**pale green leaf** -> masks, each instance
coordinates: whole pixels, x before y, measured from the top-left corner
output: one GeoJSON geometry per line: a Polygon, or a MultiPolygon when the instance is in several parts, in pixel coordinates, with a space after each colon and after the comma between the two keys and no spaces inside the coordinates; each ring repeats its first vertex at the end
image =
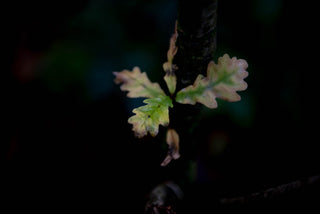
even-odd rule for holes
{"type": "Polygon", "coordinates": [[[147,76],[145,72],[141,72],[139,67],[134,67],[132,71],[126,70],[120,71],[122,72],[113,72],[113,73],[116,77],[114,81],[118,84],[122,84],[120,88],[122,91],[126,91],[130,92],[126,95],[129,97],[134,98],[140,97],[153,98],[163,95],[164,96],[165,94],[161,88],[158,83],[152,83],[147,76]]]}
{"type": "Polygon", "coordinates": [[[143,100],[147,105],[134,109],[133,112],[135,115],[129,118],[128,122],[133,125],[133,130],[136,136],[140,138],[150,133],[153,137],[154,136],[158,135],[159,125],[167,126],[169,123],[169,107],[173,107],[171,98],[167,96],[158,96],[160,97],[143,100]]]}
{"type": "Polygon", "coordinates": [[[164,75],[164,79],[166,83],[169,90],[170,94],[173,94],[175,92],[176,88],[177,80],[176,75],[172,72],[167,72],[165,76],[164,75]]]}
{"type": "Polygon", "coordinates": [[[199,74],[193,85],[191,85],[179,91],[176,96],[176,101],[180,103],[187,104],[195,104],[196,102],[201,103],[209,108],[216,108],[217,106],[216,98],[220,98],[232,102],[238,101],[242,98],[237,94],[237,91],[244,91],[247,87],[247,83],[243,79],[247,77],[248,73],[246,70],[248,66],[247,62],[242,59],[237,59],[236,57],[230,58],[228,54],[223,55],[225,56],[218,58],[218,65],[211,61],[208,65],[207,72],[207,78],[199,74]]]}

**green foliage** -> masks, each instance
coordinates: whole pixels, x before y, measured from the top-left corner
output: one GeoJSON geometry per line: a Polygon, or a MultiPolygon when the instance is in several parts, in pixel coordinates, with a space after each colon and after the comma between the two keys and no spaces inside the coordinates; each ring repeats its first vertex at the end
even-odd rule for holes
{"type": "Polygon", "coordinates": [[[144,136],[149,132],[151,136],[155,136],[158,134],[159,124],[166,126],[169,124],[169,107],[173,107],[171,98],[167,96],[160,95],[159,97],[155,98],[145,99],[143,102],[147,104],[147,105],[136,108],[133,111],[133,113],[137,114],[129,118],[128,122],[133,125],[133,130],[136,136],[140,138],[144,136]]]}
{"type": "Polygon", "coordinates": [[[176,101],[183,104],[194,104],[198,102],[210,108],[216,108],[217,106],[216,98],[220,98],[232,102],[238,101],[242,98],[235,91],[242,91],[247,88],[247,84],[243,79],[248,76],[248,72],[246,70],[248,66],[245,60],[239,59],[234,57],[230,59],[229,55],[226,54],[218,59],[218,64],[215,64],[212,60],[209,64],[207,70],[207,78],[200,74],[197,77],[193,85],[191,85],[179,91],[176,96],[176,101]]]}
{"type": "MultiPolygon", "coordinates": [[[[119,72],[114,72],[115,77],[115,83],[121,84],[121,90],[130,92],[126,95],[131,98],[138,97],[143,97],[150,98],[143,101],[146,105],[133,109],[134,116],[129,117],[128,122],[133,125],[133,130],[136,136],[140,138],[150,133],[153,136],[157,136],[159,129],[159,125],[168,126],[169,122],[169,107],[173,108],[173,98],[177,102],[183,104],[193,104],[200,103],[209,108],[217,108],[216,98],[220,98],[232,102],[238,101],[242,98],[236,92],[246,90],[247,84],[244,80],[248,75],[247,69],[248,65],[246,61],[235,57],[231,58],[226,54],[218,59],[217,65],[212,61],[208,64],[206,77],[200,74],[197,77],[194,84],[182,89],[175,94],[177,81],[175,71],[179,69],[173,62],[174,57],[178,49],[175,45],[178,35],[176,30],[170,40],[170,45],[167,54],[167,61],[162,65],[165,72],[164,78],[171,96],[167,96],[157,83],[152,83],[148,78],[145,72],[141,73],[139,67],[134,67],[132,71],[126,70],[119,72]]],[[[161,164],[163,166],[167,165],[172,159],[176,159],[180,157],[179,150],[179,134],[173,129],[169,129],[167,133],[167,143],[169,147],[168,155],[161,164]]]]}
{"type": "MultiPolygon", "coordinates": [[[[128,122],[133,125],[133,130],[136,136],[140,138],[150,133],[153,136],[157,136],[159,124],[165,126],[169,125],[169,112],[168,108],[173,106],[171,98],[163,92],[158,83],[152,83],[148,78],[145,72],[141,73],[139,67],[134,67],[132,71],[124,70],[120,72],[112,72],[116,77],[114,81],[118,84],[122,84],[120,88],[121,90],[130,92],[126,95],[132,98],[141,97],[152,98],[142,101],[148,105],[133,109],[133,111],[136,115],[129,118],[128,122]]],[[[171,94],[175,93],[176,87],[176,76],[174,72],[176,66],[172,64],[174,56],[178,50],[175,44],[177,36],[176,30],[170,41],[170,46],[167,55],[168,61],[163,64],[163,68],[166,74],[165,73],[164,79],[171,94]]]]}
{"type": "MultiPolygon", "coordinates": [[[[223,55],[225,56],[218,58],[218,65],[211,61],[208,65],[207,76],[199,74],[193,85],[188,86],[177,92],[175,99],[176,102],[184,104],[194,104],[197,102],[202,104],[209,108],[216,108],[217,106],[216,98],[220,98],[232,102],[238,101],[242,98],[235,92],[244,90],[247,88],[247,84],[243,79],[247,77],[248,73],[246,70],[248,66],[246,61],[242,59],[237,59],[236,57],[230,58],[228,54],[223,55]]],[[[144,100],[143,102],[149,104],[135,109],[133,111],[136,115],[129,118],[129,123],[133,124],[133,130],[136,136],[141,137],[145,136],[148,132],[153,136],[157,135],[159,123],[164,126],[169,125],[168,107],[173,107],[171,98],[163,92],[158,83],[151,83],[144,71],[142,74],[138,67],[134,67],[132,71],[126,70],[119,72],[114,72],[116,77],[115,82],[119,84],[122,83],[121,90],[130,92],[126,95],[131,98],[138,97],[143,97],[152,98],[144,100]]],[[[175,93],[176,77],[172,69],[165,73],[166,74],[164,78],[171,94],[175,93]]]]}
{"type": "Polygon", "coordinates": [[[118,84],[122,84],[120,88],[124,91],[130,91],[127,95],[128,97],[133,98],[142,97],[151,98],[155,98],[162,95],[166,95],[160,87],[158,83],[151,83],[151,82],[144,71],[142,74],[139,67],[134,67],[132,71],[126,70],[124,70],[120,72],[113,72],[113,73],[116,77],[114,81],[118,84]]]}

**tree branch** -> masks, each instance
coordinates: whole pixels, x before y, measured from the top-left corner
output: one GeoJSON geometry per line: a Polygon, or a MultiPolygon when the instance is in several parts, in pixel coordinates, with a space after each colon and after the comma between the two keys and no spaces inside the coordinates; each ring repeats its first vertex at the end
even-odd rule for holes
{"type": "Polygon", "coordinates": [[[205,74],[207,66],[210,60],[212,60],[213,55],[216,48],[216,30],[217,8],[217,0],[200,0],[196,2],[191,1],[179,0],[178,3],[177,29],[178,33],[178,37],[177,42],[178,50],[175,61],[179,69],[177,73],[178,85],[178,89],[184,87],[193,83],[198,74],[205,74]]]}
{"type": "MultiPolygon", "coordinates": [[[[175,73],[177,77],[177,83],[176,92],[185,87],[193,84],[196,78],[200,74],[205,74],[207,69],[208,63],[212,60],[214,52],[216,48],[216,30],[217,8],[217,0],[200,0],[196,2],[182,0],[178,0],[177,31],[178,35],[176,43],[178,50],[172,62],[177,65],[178,69],[175,73]]],[[[184,105],[174,102],[175,108],[170,111],[170,123],[178,132],[181,137],[180,141],[183,142],[184,147],[181,147],[181,151],[187,160],[194,157],[195,145],[198,138],[192,131],[198,124],[198,117],[200,109],[199,105],[184,105]]]]}
{"type": "Polygon", "coordinates": [[[232,205],[241,204],[246,204],[255,201],[260,201],[277,197],[281,195],[285,195],[290,193],[304,188],[311,185],[319,184],[320,182],[320,175],[314,175],[316,176],[312,176],[305,179],[298,180],[285,184],[280,185],[276,187],[271,188],[261,191],[249,194],[249,195],[242,196],[231,198],[223,198],[219,200],[220,204],[227,205],[234,204],[232,205]]]}

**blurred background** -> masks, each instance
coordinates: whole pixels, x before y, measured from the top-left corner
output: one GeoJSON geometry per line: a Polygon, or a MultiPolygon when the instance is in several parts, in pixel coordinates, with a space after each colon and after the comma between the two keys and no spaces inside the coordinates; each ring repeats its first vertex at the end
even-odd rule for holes
{"type": "MultiPolygon", "coordinates": [[[[33,190],[29,182],[38,187],[38,196],[59,192],[59,196],[53,207],[71,203],[73,208],[98,208],[104,211],[112,209],[142,213],[149,192],[157,184],[167,180],[173,180],[184,187],[186,202],[181,209],[214,209],[211,202],[220,197],[231,197],[257,191],[319,173],[318,124],[316,79],[318,50],[317,20],[313,12],[314,5],[304,5],[300,2],[278,0],[218,1],[217,48],[214,60],[225,53],[247,60],[249,66],[248,89],[240,93],[242,100],[234,104],[219,100],[217,110],[201,110],[201,119],[193,130],[199,140],[194,158],[187,160],[182,157],[165,168],[159,166],[166,154],[166,145],[164,141],[165,128],[160,128],[160,134],[155,138],[135,139],[127,120],[133,114],[131,110],[142,103],[142,99],[128,99],[115,83],[112,72],[139,66],[153,82],[163,82],[162,64],[165,60],[177,13],[177,1],[167,0],[102,0],[36,1],[32,0],[1,3],[5,12],[3,30],[4,61],[2,65],[2,113],[3,133],[0,148],[1,159],[8,163],[8,183],[4,183],[11,191],[13,202],[17,195],[24,201],[33,190]],[[21,195],[12,188],[25,189],[21,195]],[[77,199],[72,204],[69,199],[77,199]]],[[[319,189],[301,193],[309,201],[310,192],[319,194],[319,189]]],[[[301,201],[300,194],[290,201],[301,201]]],[[[41,203],[52,201],[43,196],[41,203]]]]}

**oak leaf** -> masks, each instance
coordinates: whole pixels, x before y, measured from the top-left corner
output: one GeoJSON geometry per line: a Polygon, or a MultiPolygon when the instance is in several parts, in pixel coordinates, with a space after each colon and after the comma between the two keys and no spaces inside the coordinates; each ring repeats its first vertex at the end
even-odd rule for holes
{"type": "Polygon", "coordinates": [[[172,102],[169,96],[160,96],[156,98],[145,99],[143,102],[148,104],[134,109],[133,112],[135,115],[129,118],[128,122],[133,125],[133,130],[136,137],[140,138],[150,133],[152,137],[157,135],[159,130],[159,125],[167,126],[169,123],[169,107],[173,107],[172,102]]]}
{"type": "Polygon", "coordinates": [[[163,95],[164,97],[165,93],[161,88],[158,83],[152,83],[147,76],[146,72],[141,72],[139,67],[134,67],[132,71],[126,70],[124,70],[120,72],[113,72],[113,73],[116,77],[113,81],[118,84],[122,84],[120,88],[122,91],[126,91],[130,92],[126,95],[129,97],[134,98],[140,97],[153,98],[163,95]]]}
{"type": "Polygon", "coordinates": [[[196,102],[201,103],[209,108],[216,108],[217,106],[216,98],[220,98],[232,102],[239,101],[241,98],[237,91],[244,91],[247,87],[247,83],[243,79],[247,77],[248,73],[246,70],[248,66],[247,62],[242,59],[237,59],[236,57],[230,58],[228,54],[226,54],[218,59],[218,64],[216,64],[212,61],[208,64],[206,77],[202,75],[198,75],[193,85],[188,86],[177,93],[176,97],[176,101],[183,104],[190,104],[194,105],[196,102]]]}

